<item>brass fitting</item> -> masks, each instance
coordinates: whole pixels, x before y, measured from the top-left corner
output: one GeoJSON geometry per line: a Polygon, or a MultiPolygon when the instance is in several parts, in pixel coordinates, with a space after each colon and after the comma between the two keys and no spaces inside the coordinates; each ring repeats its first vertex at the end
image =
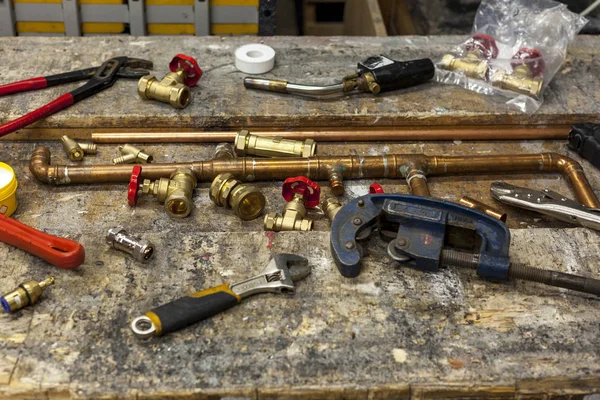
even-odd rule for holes
{"type": "Polygon", "coordinates": [[[145,153],[140,149],[134,146],[129,144],[125,144],[124,146],[119,146],[119,150],[122,156],[113,159],[113,164],[139,163],[150,163],[153,161],[153,157],[145,153]]]}
{"type": "Polygon", "coordinates": [[[268,157],[310,157],[314,156],[316,148],[315,140],[307,139],[303,141],[297,140],[283,139],[282,137],[270,138],[259,137],[250,133],[246,130],[241,130],[237,135],[235,139],[235,149],[237,154],[241,156],[254,155],[268,157]]]}
{"type": "Polygon", "coordinates": [[[507,214],[499,210],[484,203],[467,196],[463,196],[459,201],[459,205],[460,204],[469,208],[477,210],[482,212],[490,216],[503,222],[506,222],[507,218],[507,214]]]}
{"type": "Polygon", "coordinates": [[[342,196],[344,193],[344,185],[342,177],[342,174],[332,169],[329,173],[330,186],[332,193],[336,196],[342,196]]]}
{"type": "Polygon", "coordinates": [[[459,71],[464,72],[467,76],[472,78],[486,81],[488,79],[489,67],[487,60],[478,58],[475,53],[468,53],[463,59],[450,54],[444,55],[440,63],[441,68],[452,71],[459,71]]]}
{"type": "Polygon", "coordinates": [[[310,231],[312,228],[313,221],[305,218],[307,212],[304,201],[304,197],[297,192],[290,201],[285,206],[281,217],[275,212],[266,215],[264,221],[264,229],[267,231],[273,231],[277,232],[282,231],[310,231]]]}
{"type": "Polygon", "coordinates": [[[71,161],[81,161],[85,154],[97,154],[97,145],[90,143],[79,143],[68,136],[64,134],[61,138],[62,145],[64,150],[68,156],[71,161]]]}
{"type": "Polygon", "coordinates": [[[180,70],[166,74],[160,82],[156,77],[151,75],[145,76],[140,79],[138,83],[138,95],[144,99],[151,100],[152,99],[167,103],[176,108],[185,108],[190,102],[192,95],[189,87],[184,84],[185,72],[180,70]]]}
{"type": "Polygon", "coordinates": [[[539,76],[532,76],[531,71],[525,66],[515,67],[512,74],[502,70],[498,70],[493,74],[492,81],[493,86],[523,94],[536,98],[538,98],[542,90],[543,84],[543,79],[539,76]]]}
{"type": "Polygon", "coordinates": [[[197,184],[197,179],[194,173],[189,169],[179,169],[172,174],[169,179],[165,178],[161,178],[153,182],[148,179],[144,180],[141,191],[145,194],[150,194],[157,197],[158,201],[164,204],[167,211],[171,216],[178,218],[183,218],[189,215],[193,206],[192,198],[193,192],[197,184]]]}
{"type": "Polygon", "coordinates": [[[340,202],[337,198],[328,198],[327,200],[323,202],[322,207],[325,214],[329,221],[332,222],[336,215],[338,211],[342,208],[342,204],[340,202]]]}
{"type": "Polygon", "coordinates": [[[32,305],[38,302],[44,290],[49,286],[55,283],[54,277],[50,277],[40,282],[32,281],[28,281],[20,284],[17,288],[1,297],[0,298],[0,303],[2,304],[2,308],[7,312],[13,312],[30,305],[32,305]]]}
{"type": "Polygon", "coordinates": [[[218,143],[215,149],[214,155],[214,159],[231,159],[235,158],[235,151],[232,144],[228,143],[218,143]]]}
{"type": "Polygon", "coordinates": [[[258,217],[264,210],[266,201],[264,196],[255,186],[239,181],[231,173],[223,173],[216,176],[210,187],[209,196],[212,202],[218,206],[233,209],[236,215],[243,220],[252,220],[258,217]]]}

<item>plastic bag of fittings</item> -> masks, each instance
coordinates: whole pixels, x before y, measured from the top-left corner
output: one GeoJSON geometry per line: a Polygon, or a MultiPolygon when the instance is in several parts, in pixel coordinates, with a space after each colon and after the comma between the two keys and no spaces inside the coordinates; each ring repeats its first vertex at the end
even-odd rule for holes
{"type": "Polygon", "coordinates": [[[458,85],[481,94],[505,97],[508,105],[530,114],[536,111],[543,102],[543,92],[565,59],[567,47],[587,22],[585,18],[568,10],[566,5],[552,0],[483,0],[478,8],[473,27],[473,36],[442,57],[437,64],[436,81],[458,85]]]}

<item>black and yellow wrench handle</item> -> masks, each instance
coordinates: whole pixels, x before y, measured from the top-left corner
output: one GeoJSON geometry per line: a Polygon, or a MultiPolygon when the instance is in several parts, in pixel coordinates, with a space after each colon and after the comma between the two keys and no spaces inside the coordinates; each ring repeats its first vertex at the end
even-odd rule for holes
{"type": "Polygon", "coordinates": [[[232,291],[229,284],[224,284],[212,288],[203,290],[187,296],[183,297],[161,306],[145,314],[152,322],[155,328],[155,335],[160,336],[168,333],[173,332],[213,316],[230,308],[237,304],[241,301],[241,297],[232,291]]]}

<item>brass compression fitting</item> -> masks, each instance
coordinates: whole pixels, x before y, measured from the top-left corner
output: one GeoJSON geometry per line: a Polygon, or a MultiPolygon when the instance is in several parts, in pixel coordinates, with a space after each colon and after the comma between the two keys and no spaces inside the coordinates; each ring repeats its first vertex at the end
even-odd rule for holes
{"type": "Polygon", "coordinates": [[[174,108],[185,108],[189,103],[193,95],[188,86],[195,86],[202,75],[202,72],[194,58],[178,53],[169,64],[171,72],[167,73],[160,82],[156,77],[151,75],[145,76],[140,79],[138,83],[138,95],[144,99],[150,100],[152,99],[171,104],[174,108]]]}
{"type": "Polygon", "coordinates": [[[250,184],[239,181],[231,173],[224,173],[218,175],[213,181],[210,187],[209,196],[213,203],[218,206],[233,209],[236,215],[243,220],[251,220],[256,218],[263,212],[265,205],[265,197],[256,187],[250,184]]]}
{"type": "Polygon", "coordinates": [[[235,151],[240,156],[254,155],[268,157],[311,157],[315,155],[316,143],[313,139],[299,140],[295,140],[285,139],[281,137],[271,138],[260,137],[252,134],[247,130],[241,130],[237,135],[235,139],[235,151]]]}
{"type": "Polygon", "coordinates": [[[17,288],[1,297],[0,300],[2,307],[6,312],[14,312],[29,305],[32,305],[38,302],[42,294],[47,287],[55,283],[54,277],[50,277],[40,282],[34,281],[28,281],[20,284],[17,288]]]}
{"type": "Polygon", "coordinates": [[[64,150],[68,157],[72,161],[80,161],[83,159],[85,154],[97,154],[97,145],[90,143],[80,143],[74,140],[67,135],[63,135],[61,138],[62,145],[64,150]]]}
{"type": "Polygon", "coordinates": [[[170,215],[177,218],[183,218],[189,215],[193,207],[193,203],[192,198],[194,190],[197,184],[197,179],[193,172],[189,169],[179,169],[172,174],[169,179],[164,178],[154,181],[147,179],[144,180],[142,186],[142,193],[155,196],[159,202],[164,203],[165,208],[170,215]]]}

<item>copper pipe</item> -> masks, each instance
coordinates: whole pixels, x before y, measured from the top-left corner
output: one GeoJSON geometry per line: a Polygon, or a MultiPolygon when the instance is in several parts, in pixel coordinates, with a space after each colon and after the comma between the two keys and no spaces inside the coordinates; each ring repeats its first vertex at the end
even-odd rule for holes
{"type": "MultiPolygon", "coordinates": [[[[454,128],[456,127],[410,127],[339,130],[271,131],[252,131],[256,136],[271,137],[283,137],[287,139],[299,140],[312,139],[323,142],[376,141],[471,140],[565,140],[570,130],[570,126],[522,126],[477,126],[454,128]]],[[[209,132],[96,132],[91,135],[93,141],[97,143],[206,143],[233,142],[238,132],[230,132],[216,131],[209,132]]]]}
{"type": "Polygon", "coordinates": [[[467,196],[463,196],[459,201],[459,205],[460,204],[470,208],[480,211],[501,221],[506,223],[507,218],[507,214],[499,210],[484,203],[467,196]]]}
{"type": "MultiPolygon", "coordinates": [[[[282,180],[288,177],[303,175],[315,180],[329,180],[331,170],[339,171],[343,179],[388,178],[403,178],[407,180],[413,192],[422,195],[430,195],[426,183],[426,177],[440,175],[488,173],[528,173],[543,172],[560,173],[570,182],[579,202],[588,207],[599,208],[600,204],[586,177],[580,164],[569,158],[555,153],[540,153],[542,154],[482,156],[441,157],[421,155],[391,154],[376,156],[323,156],[308,158],[278,158],[266,159],[238,158],[170,164],[149,164],[144,166],[141,178],[154,179],[170,176],[173,171],[183,168],[189,168],[195,173],[199,181],[211,181],[218,174],[228,172],[243,181],[268,180],[282,180]]],[[[45,147],[38,147],[33,153],[30,163],[30,169],[39,181],[54,184],[115,182],[129,182],[132,165],[104,165],[84,166],[50,165],[50,151],[45,147]]]]}

